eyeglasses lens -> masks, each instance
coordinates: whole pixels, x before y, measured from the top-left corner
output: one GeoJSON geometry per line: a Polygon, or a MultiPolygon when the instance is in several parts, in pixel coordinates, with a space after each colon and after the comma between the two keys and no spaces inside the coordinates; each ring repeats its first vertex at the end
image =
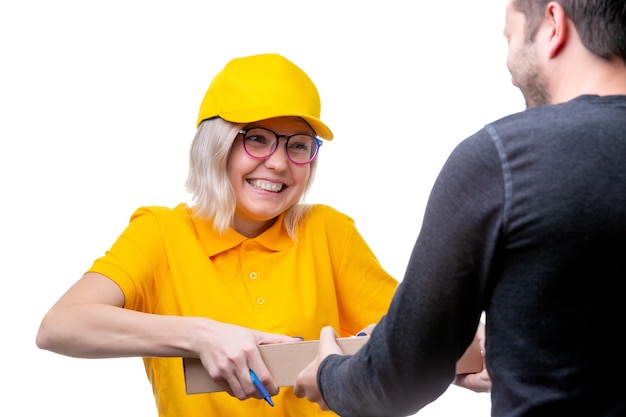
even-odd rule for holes
{"type": "MultiPolygon", "coordinates": [[[[249,155],[255,158],[265,158],[274,153],[278,145],[278,137],[274,132],[261,128],[254,128],[244,132],[244,148],[249,155]]],[[[315,137],[303,134],[297,134],[290,136],[279,136],[286,138],[286,148],[289,159],[296,164],[305,164],[311,162],[315,157],[317,153],[319,145],[315,137]]]]}

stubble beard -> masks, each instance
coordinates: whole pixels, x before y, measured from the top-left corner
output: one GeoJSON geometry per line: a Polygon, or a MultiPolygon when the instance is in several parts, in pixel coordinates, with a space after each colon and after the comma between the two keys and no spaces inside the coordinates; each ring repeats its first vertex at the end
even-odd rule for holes
{"type": "Polygon", "coordinates": [[[532,60],[535,55],[534,44],[528,41],[522,50],[511,61],[509,68],[512,78],[513,84],[518,87],[524,96],[526,107],[529,108],[550,104],[551,98],[549,91],[549,85],[547,77],[543,74],[539,66],[532,60]]]}

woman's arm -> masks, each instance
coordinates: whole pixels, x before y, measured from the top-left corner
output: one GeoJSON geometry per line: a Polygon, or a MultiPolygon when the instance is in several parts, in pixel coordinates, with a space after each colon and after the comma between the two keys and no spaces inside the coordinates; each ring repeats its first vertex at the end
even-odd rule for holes
{"type": "Polygon", "coordinates": [[[199,357],[210,375],[232,395],[238,398],[260,397],[250,379],[249,369],[253,369],[273,396],[277,393],[278,389],[260,356],[257,345],[269,343],[293,342],[299,340],[291,337],[261,332],[204,318],[158,315],[134,311],[123,308],[124,296],[118,285],[105,276],[91,272],[86,274],[59,299],[42,320],[35,342],[39,348],[74,357],[89,358],[136,357],[199,357]]]}

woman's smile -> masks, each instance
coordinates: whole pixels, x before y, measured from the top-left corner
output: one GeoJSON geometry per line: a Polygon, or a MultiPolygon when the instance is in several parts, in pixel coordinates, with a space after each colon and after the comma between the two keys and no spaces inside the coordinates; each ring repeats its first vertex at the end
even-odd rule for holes
{"type": "Polygon", "coordinates": [[[285,186],[283,183],[273,182],[267,180],[257,179],[250,180],[246,180],[253,188],[261,190],[273,192],[277,193],[283,190],[285,186]]]}

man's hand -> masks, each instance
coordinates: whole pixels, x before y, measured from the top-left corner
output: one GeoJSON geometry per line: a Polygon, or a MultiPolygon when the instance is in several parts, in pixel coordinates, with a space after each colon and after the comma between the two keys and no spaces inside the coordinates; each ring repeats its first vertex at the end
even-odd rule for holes
{"type": "Polygon", "coordinates": [[[481,372],[477,373],[469,374],[459,374],[455,376],[454,384],[461,387],[469,389],[476,392],[490,392],[491,388],[491,379],[485,367],[481,372]]]}
{"type": "Polygon", "coordinates": [[[475,373],[460,374],[456,375],[454,382],[455,385],[469,389],[476,392],[490,392],[492,383],[484,362],[485,342],[485,326],[481,321],[478,326],[474,341],[479,343],[480,347],[480,352],[483,358],[483,367],[482,371],[475,373]]]}
{"type": "Polygon", "coordinates": [[[305,397],[312,402],[317,402],[321,410],[329,410],[321,394],[317,384],[317,375],[320,364],[326,357],[332,354],[344,354],[336,341],[337,335],[332,327],[326,326],[321,330],[318,350],[315,359],[299,373],[294,386],[294,392],[296,396],[300,398],[305,397]]]}

